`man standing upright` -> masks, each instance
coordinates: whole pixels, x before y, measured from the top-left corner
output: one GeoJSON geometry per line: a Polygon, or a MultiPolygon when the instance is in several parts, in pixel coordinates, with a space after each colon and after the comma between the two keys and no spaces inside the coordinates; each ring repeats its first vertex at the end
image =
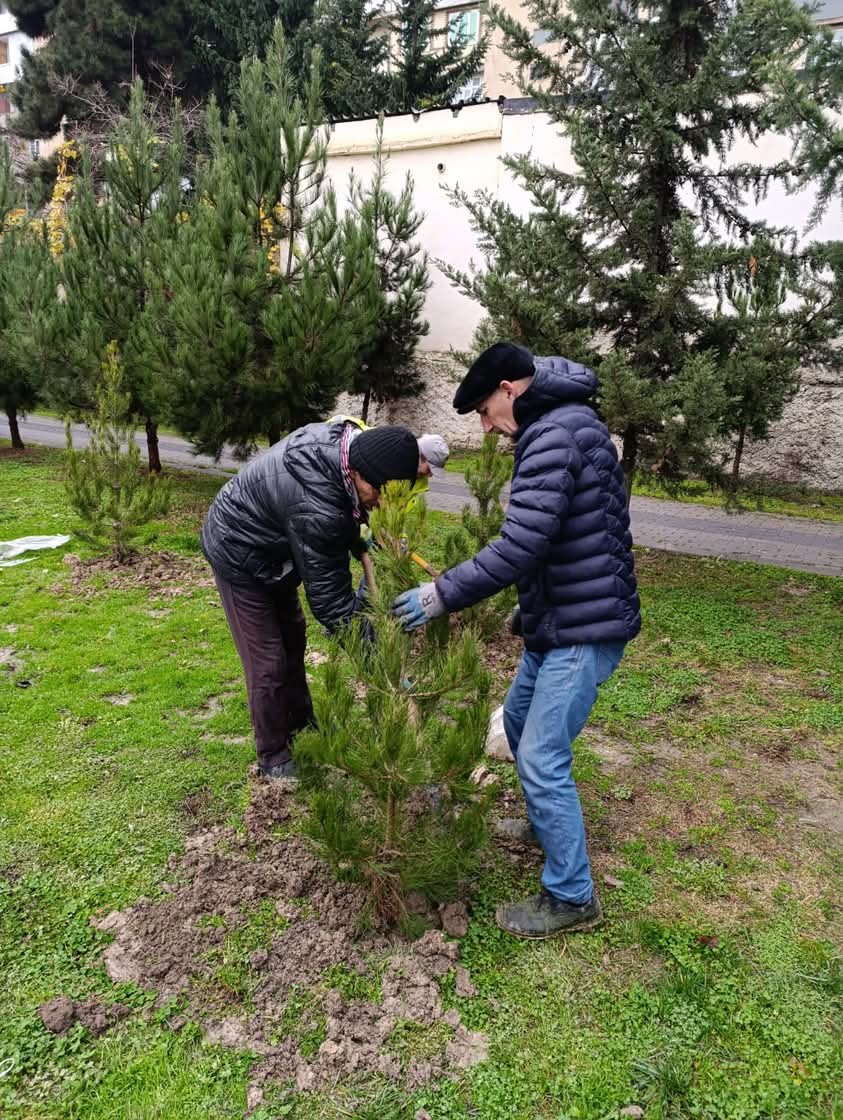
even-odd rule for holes
{"type": "Polygon", "coordinates": [[[409,631],[442,614],[464,609],[512,584],[517,586],[525,651],[504,705],[504,726],[523,789],[531,827],[528,838],[538,842],[546,854],[540,894],[498,909],[497,924],[512,934],[536,939],[595,927],[603,916],[592,882],[580,802],[572,774],[572,744],[585,725],[600,687],[618,667],[626,645],[640,630],[640,614],[622,472],[609,434],[588,402],[597,390],[596,378],[588,368],[560,357],[537,357],[514,343],[498,343],[480,355],[458,388],[453,405],[459,413],[478,412],[484,432],[498,432],[516,441],[510,501],[500,537],[467,561],[396,598],[393,610],[409,631]]]}

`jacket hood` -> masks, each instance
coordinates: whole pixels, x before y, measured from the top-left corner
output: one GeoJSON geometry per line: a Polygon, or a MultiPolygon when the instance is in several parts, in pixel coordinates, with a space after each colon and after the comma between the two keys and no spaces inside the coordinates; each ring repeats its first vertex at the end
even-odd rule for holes
{"type": "Polygon", "coordinates": [[[513,412],[516,422],[522,427],[551,409],[567,403],[586,402],[596,394],[598,386],[597,378],[590,368],[562,357],[538,357],[534,358],[535,376],[529,388],[516,399],[513,412]]]}

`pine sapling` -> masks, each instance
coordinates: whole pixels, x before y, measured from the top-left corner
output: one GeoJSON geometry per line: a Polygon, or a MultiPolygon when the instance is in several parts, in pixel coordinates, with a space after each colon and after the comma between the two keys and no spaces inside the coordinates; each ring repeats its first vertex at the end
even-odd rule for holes
{"type": "MultiPolygon", "coordinates": [[[[477,505],[476,511],[468,504],[463,507],[460,526],[445,541],[446,567],[452,567],[470,558],[499,535],[504,518],[504,509],[500,499],[502,488],[510,479],[512,467],[511,459],[499,450],[499,436],[488,432],[484,437],[479,454],[465,470],[466,483],[477,505]]],[[[509,588],[462,613],[463,620],[476,626],[483,637],[489,637],[500,628],[501,623],[512,611],[516,596],[513,588],[509,588]]]]}
{"type": "Polygon", "coordinates": [[[300,774],[311,789],[310,830],[340,877],[362,882],[369,891],[374,920],[387,925],[405,917],[409,893],[419,892],[433,902],[453,897],[475,862],[484,836],[489,793],[471,778],[483,758],[488,716],[488,679],[481,665],[480,649],[474,632],[452,633],[445,617],[414,634],[406,634],[389,609],[396,594],[418,583],[411,553],[421,547],[425,515],[424,501],[408,502],[408,485],[391,483],[385,487],[380,508],[372,514],[376,584],[366,613],[377,637],[367,641],[366,628],[355,622],[333,647],[316,702],[317,729],[298,736],[295,751],[300,774]]]}
{"type": "Polygon", "coordinates": [[[140,451],[135,440],[135,429],[128,419],[130,396],[123,390],[122,373],[117,344],[113,342],[108,346],[102,366],[102,381],[97,390],[97,413],[90,423],[92,441],[87,449],[77,452],[73,446],[70,422],[66,426],[68,465],[66,488],[71,507],[84,523],[78,531],[80,537],[97,547],[106,547],[118,562],[126,563],[132,558],[139,538],[150,522],[165,515],[169,507],[170,493],[168,484],[151,474],[142,474],[140,451]]]}

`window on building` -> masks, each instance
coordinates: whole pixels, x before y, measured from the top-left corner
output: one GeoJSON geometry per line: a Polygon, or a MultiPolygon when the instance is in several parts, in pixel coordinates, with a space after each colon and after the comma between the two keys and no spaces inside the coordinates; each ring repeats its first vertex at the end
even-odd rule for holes
{"type": "Polygon", "coordinates": [[[480,13],[478,8],[450,13],[448,19],[448,40],[449,46],[461,45],[467,47],[472,47],[479,41],[480,33],[480,13]]]}
{"type": "Polygon", "coordinates": [[[480,72],[469,78],[456,94],[455,100],[467,102],[480,99],[484,94],[484,87],[483,76],[480,72]]]}
{"type": "Polygon", "coordinates": [[[32,160],[37,160],[40,156],[40,141],[37,139],[29,141],[29,150],[32,160]]]}
{"type": "Polygon", "coordinates": [[[0,37],[0,65],[7,64],[9,61],[9,44],[8,39],[4,37],[0,37]]]}

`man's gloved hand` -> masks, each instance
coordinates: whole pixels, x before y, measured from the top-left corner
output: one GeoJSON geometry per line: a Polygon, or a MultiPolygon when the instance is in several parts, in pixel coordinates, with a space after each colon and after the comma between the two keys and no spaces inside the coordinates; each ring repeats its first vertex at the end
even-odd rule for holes
{"type": "Polygon", "coordinates": [[[392,605],[392,613],[402,622],[404,631],[411,631],[448,612],[434,582],[428,582],[406,591],[397,596],[392,605]]]}
{"type": "Polygon", "coordinates": [[[510,620],[510,630],[513,635],[518,636],[523,636],[523,626],[520,606],[516,605],[512,613],[510,620]]]}

